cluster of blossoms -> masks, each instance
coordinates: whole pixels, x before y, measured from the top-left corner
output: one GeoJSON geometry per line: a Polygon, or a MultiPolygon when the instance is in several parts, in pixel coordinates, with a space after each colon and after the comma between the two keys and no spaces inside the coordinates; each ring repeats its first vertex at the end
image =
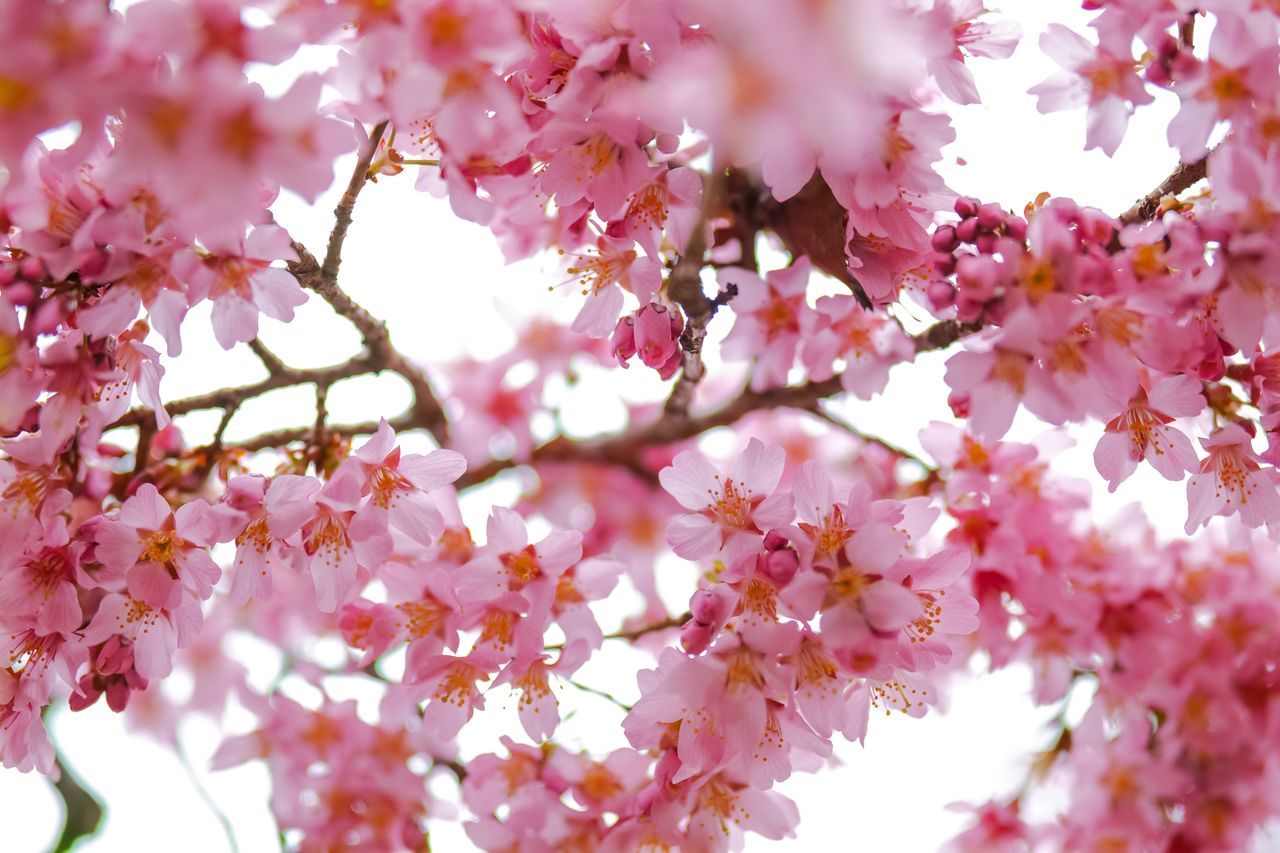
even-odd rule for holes
{"type": "Polygon", "coordinates": [[[917,716],[943,701],[943,676],[982,650],[994,666],[1030,664],[1039,703],[1062,701],[1091,684],[1091,710],[1067,722],[1021,794],[987,804],[957,844],[973,849],[1048,843],[1068,849],[1235,849],[1274,814],[1275,550],[1267,536],[1280,519],[1280,359],[1274,276],[1280,268],[1280,14],[1263,0],[1089,0],[1097,43],[1054,24],[1040,42],[1063,69],[1033,89],[1043,111],[1087,105],[1087,145],[1114,153],[1132,112],[1165,88],[1181,102],[1167,136],[1185,162],[1161,189],[1118,218],[1063,198],[1040,197],[1020,215],[951,192],[934,167],[954,135],[942,102],[978,103],[969,57],[1009,57],[1020,33],[974,0],[727,5],[695,0],[544,3],[531,0],[140,0],[122,11],[98,0],[34,0],[0,12],[0,530],[0,764],[52,774],[62,762],[43,725],[48,708],[106,705],[173,741],[182,712],[220,716],[234,701],[259,719],[255,731],[228,739],[215,763],[267,762],[279,823],[302,848],[418,849],[451,807],[426,792],[429,777],[456,775],[471,839],[483,849],[729,849],[748,831],[779,839],[794,833],[800,812],[773,786],[832,757],[835,735],[862,742],[874,709],[917,716]],[[508,261],[553,251],[580,308],[569,328],[535,318],[502,357],[444,365],[432,378],[393,348],[388,331],[338,285],[342,243],[363,184],[413,168],[418,186],[494,233],[508,261]],[[1035,448],[1001,442],[1020,407],[1048,424],[1097,421],[1096,469],[1114,490],[1145,461],[1171,482],[1187,478],[1187,535],[1224,516],[1197,539],[1163,544],[1136,518],[1106,530],[1089,524],[1082,490],[1053,478],[1035,448]],[[788,405],[823,415],[822,398],[879,395],[895,366],[959,343],[945,364],[950,406],[968,432],[931,428],[923,439],[938,469],[880,440],[845,438],[818,419],[755,411],[788,405]],[[640,640],[656,654],[621,725],[630,746],[598,755],[559,744],[559,692],[609,640],[640,640]],[[675,385],[664,405],[633,405],[627,430],[586,440],[558,434],[557,393],[585,372],[607,375],[635,360],[675,385]],[[166,362],[182,354],[184,322],[207,301],[217,343],[252,348],[269,377],[191,398],[162,396],[166,362]],[[311,290],[360,331],[363,352],[329,368],[289,368],[258,339],[260,317],[290,322],[311,290]],[[313,202],[332,185],[334,158],[355,151],[358,159],[322,260],[277,224],[272,206],[283,191],[313,202]],[[328,424],[324,397],[334,382],[384,371],[402,376],[415,397],[406,413],[357,425],[328,424]],[[316,425],[228,442],[225,428],[246,400],[300,384],[317,387],[316,425]],[[482,543],[468,528],[453,493],[521,464],[537,473],[513,506],[489,507],[482,543]],[[456,738],[493,696],[512,696],[525,741],[465,760],[456,738]],[[275,685],[255,689],[229,649],[243,633],[269,642],[285,663],[275,685]],[[707,373],[701,353],[712,321],[728,327],[720,355],[750,369],[742,391],[707,373]],[[327,678],[367,678],[381,694],[375,717],[328,697],[327,678]],[[706,429],[736,424],[746,447],[722,467],[691,445],[706,429]],[[687,614],[672,616],[655,566],[672,551],[687,568],[687,614]],[[615,589],[635,591],[643,606],[610,634],[598,614],[615,589]],[[1043,782],[1070,791],[1070,814],[1042,821],[1028,804],[1043,782]],[[222,409],[212,441],[189,448],[187,413],[222,409]],[[346,662],[322,666],[312,647],[340,635],[346,662]],[[165,691],[175,666],[199,675],[187,699],[165,691]],[[325,46],[331,66],[293,73],[313,47],[325,46]],[[264,69],[291,79],[274,94],[248,77],[264,69]],[[912,337],[901,322],[918,308],[937,322],[912,337]],[[438,450],[404,452],[413,430],[426,430],[438,450]],[[691,406],[698,384],[725,399],[717,409],[691,406]],[[304,702],[284,686],[298,677],[325,698],[304,702]],[[761,266],[770,234],[791,257],[761,266]],[[1175,197],[1207,174],[1211,188],[1190,202],[1175,197]],[[1197,20],[1214,26],[1207,45],[1193,42],[1197,20]]]}
{"type": "Polygon", "coordinates": [[[1275,745],[1277,622],[1275,542],[1241,528],[1235,537],[1207,535],[1197,541],[1160,542],[1138,510],[1130,511],[1103,528],[1089,522],[1086,484],[1050,474],[1046,450],[1014,443],[988,444],[936,424],[922,438],[943,465],[945,511],[956,521],[947,542],[971,552],[968,586],[979,605],[978,645],[996,666],[1029,663],[1035,676],[1033,696],[1040,704],[1063,703],[1059,727],[1019,793],[978,807],[973,826],[956,839],[956,850],[1025,849],[1035,844],[1057,849],[1245,849],[1256,828],[1278,808],[1271,780],[1278,771],[1275,745]],[[1089,697],[1082,710],[1065,714],[1070,698],[1089,697]],[[1048,804],[1066,790],[1071,806],[1065,811],[1048,804]]]}

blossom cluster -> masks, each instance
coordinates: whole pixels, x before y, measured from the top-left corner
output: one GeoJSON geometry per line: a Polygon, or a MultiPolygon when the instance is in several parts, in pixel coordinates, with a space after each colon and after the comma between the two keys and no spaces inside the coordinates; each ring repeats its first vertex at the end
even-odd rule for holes
{"type": "Polygon", "coordinates": [[[793,835],[800,813],[774,786],[833,757],[835,737],[863,742],[874,711],[920,716],[944,700],[943,677],[981,651],[993,665],[1030,664],[1042,704],[1094,690],[1087,714],[1067,719],[1021,793],[982,805],[960,848],[1237,849],[1275,813],[1272,704],[1275,681],[1274,537],[1280,512],[1280,358],[1273,279],[1280,268],[1280,13],[1262,0],[1087,0],[1094,39],[1052,24],[1039,45],[1062,69],[1031,90],[1043,111],[1086,106],[1086,145],[1114,154],[1132,113],[1165,90],[1180,103],[1167,135],[1183,162],[1162,188],[1116,217],[1067,198],[1039,197],[1020,212],[952,192],[935,168],[955,136],[946,109],[981,101],[968,61],[1009,57],[1021,33],[976,0],[725,5],[697,0],[548,3],[531,0],[140,0],[121,11],[100,0],[34,0],[0,10],[0,637],[0,764],[54,775],[62,762],[44,727],[47,709],[105,704],[175,743],[181,714],[248,710],[257,728],[228,738],[214,763],[266,762],[279,826],[303,848],[418,849],[453,806],[426,789],[439,776],[455,776],[471,840],[483,849],[729,849],[749,831],[775,840],[793,835]],[[360,188],[414,169],[419,187],[493,233],[508,261],[546,252],[578,311],[569,327],[532,319],[506,354],[421,369],[393,347],[388,330],[339,285],[341,247],[360,188]],[[1096,469],[1113,491],[1144,463],[1187,489],[1186,541],[1162,542],[1136,516],[1099,528],[1081,488],[1047,474],[1050,452],[1002,441],[1020,408],[1044,423],[1097,422],[1096,469]],[[819,401],[844,394],[870,401],[921,352],[960,345],[946,359],[947,403],[966,431],[932,426],[921,439],[937,466],[840,422],[819,401]],[[560,693],[609,642],[628,640],[655,654],[622,721],[628,746],[600,754],[559,743],[560,693]],[[664,404],[630,403],[625,431],[586,439],[562,431],[556,395],[586,372],[609,377],[637,362],[673,386],[664,404]],[[216,342],[253,348],[269,378],[184,399],[160,393],[190,314],[207,300],[216,342]],[[258,340],[261,317],[290,323],[310,291],[359,330],[363,351],[330,368],[290,368],[258,340]],[[415,395],[404,415],[331,425],[324,397],[337,380],[397,372],[415,395]],[[225,428],[243,402],[275,389],[315,385],[316,425],[228,442],[225,428]],[[314,202],[332,185],[336,157],[358,158],[322,259],[275,221],[282,192],[314,202]],[[497,697],[511,697],[522,738],[464,761],[458,735],[497,697]],[[523,464],[534,470],[510,505],[485,506],[484,535],[467,527],[455,492],[523,464]],[[232,648],[248,635],[282,658],[275,684],[254,685],[232,648]],[[702,359],[711,322],[726,330],[718,355],[746,369],[739,392],[702,359]],[[379,693],[376,714],[327,693],[330,678],[365,678],[379,693]],[[741,453],[720,465],[695,444],[705,430],[736,429],[741,453]],[[1029,805],[1044,783],[1070,791],[1071,812],[1046,821],[1029,805]],[[191,448],[183,415],[212,408],[224,413],[211,442],[191,448]],[[600,615],[617,589],[640,601],[616,631],[600,615]],[[688,595],[671,613],[664,566],[683,565],[688,595]],[[175,666],[198,675],[188,697],[173,695],[175,666]],[[433,450],[408,453],[413,430],[430,433],[433,450]],[[315,652],[340,637],[341,663],[315,652]],[[1206,176],[1200,197],[1176,196],[1206,176]]]}

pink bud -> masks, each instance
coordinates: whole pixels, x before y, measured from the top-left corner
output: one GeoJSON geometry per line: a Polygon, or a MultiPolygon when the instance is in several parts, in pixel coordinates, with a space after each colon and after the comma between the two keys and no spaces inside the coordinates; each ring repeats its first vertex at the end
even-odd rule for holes
{"type": "Polygon", "coordinates": [[[997,203],[992,202],[982,205],[977,215],[978,225],[984,229],[994,229],[1002,223],[1007,215],[1003,208],[997,203]]]}
{"type": "Polygon", "coordinates": [[[1004,227],[1006,235],[1018,241],[1025,241],[1027,230],[1027,223],[1023,218],[1015,216],[1009,216],[1004,221],[1004,227]]]}
{"type": "Polygon", "coordinates": [[[956,257],[951,254],[936,253],[932,256],[933,262],[933,269],[938,276],[947,277],[954,273],[956,265],[956,257]]]}
{"type": "Polygon", "coordinates": [[[927,291],[927,296],[933,310],[940,311],[948,308],[955,303],[956,292],[954,287],[947,282],[938,281],[930,284],[927,291]]]}
{"type": "Polygon", "coordinates": [[[986,255],[993,254],[996,250],[998,238],[994,233],[985,233],[979,235],[976,240],[976,246],[979,252],[986,255]]]}
{"type": "Polygon", "coordinates": [[[956,227],[949,225],[938,226],[931,238],[931,245],[937,251],[943,253],[948,253],[953,251],[958,247],[959,243],[956,233],[956,227]]]}
{"type": "Polygon", "coordinates": [[[629,316],[623,316],[619,320],[610,341],[612,353],[624,369],[628,366],[627,361],[637,353],[634,331],[634,319],[629,316]]]}
{"type": "Polygon", "coordinates": [[[779,587],[785,586],[794,578],[799,566],[799,558],[795,551],[789,547],[781,550],[772,551],[762,556],[757,565],[759,570],[775,584],[779,587]]]}
{"type": "Polygon", "coordinates": [[[763,544],[766,550],[771,551],[778,551],[788,547],[790,543],[789,539],[778,530],[770,530],[764,535],[763,544]]]}
{"type": "Polygon", "coordinates": [[[678,348],[678,324],[672,321],[665,306],[651,303],[642,307],[635,316],[634,335],[636,351],[644,364],[652,368],[662,368],[678,348]]]}
{"type": "Polygon", "coordinates": [[[968,218],[960,222],[956,227],[956,234],[958,239],[963,243],[972,243],[976,237],[978,232],[978,222],[976,218],[968,218]]]}
{"type": "Polygon", "coordinates": [[[121,641],[120,635],[113,635],[104,644],[97,656],[96,667],[99,672],[106,675],[121,673],[133,668],[133,655],[131,647],[121,641]]]}
{"type": "Polygon", "coordinates": [[[954,204],[954,211],[963,218],[974,217],[978,212],[980,207],[980,203],[978,199],[971,197],[959,197],[954,204]]]}
{"type": "Polygon", "coordinates": [[[948,398],[948,404],[951,409],[954,416],[958,418],[968,418],[970,411],[970,396],[966,393],[952,392],[948,398]]]}
{"type": "Polygon", "coordinates": [[[43,263],[37,258],[31,257],[23,261],[20,268],[20,276],[29,281],[36,282],[42,281],[45,277],[45,271],[43,263]]]}
{"type": "Polygon", "coordinates": [[[690,655],[698,655],[705,651],[709,646],[714,636],[714,630],[712,626],[700,623],[695,620],[691,620],[682,628],[680,636],[681,644],[686,653],[690,655]]]}
{"type": "Polygon", "coordinates": [[[701,588],[691,596],[689,608],[694,620],[708,626],[719,626],[727,616],[728,604],[725,599],[706,588],[701,588]]]}

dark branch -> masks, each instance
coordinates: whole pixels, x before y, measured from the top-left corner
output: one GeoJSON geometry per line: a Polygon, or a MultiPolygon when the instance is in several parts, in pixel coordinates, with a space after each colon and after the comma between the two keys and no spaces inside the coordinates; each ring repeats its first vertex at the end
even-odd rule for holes
{"type": "Polygon", "coordinates": [[[54,847],[54,853],[62,853],[71,849],[79,839],[94,835],[97,831],[104,814],[103,806],[92,793],[85,788],[75,774],[71,771],[59,754],[55,761],[58,773],[58,780],[52,784],[63,803],[65,813],[63,830],[54,847]]]}
{"type": "Polygon", "coordinates": [[[322,268],[322,273],[325,279],[331,282],[336,282],[341,260],[342,245],[352,220],[352,214],[356,200],[368,177],[369,168],[388,124],[386,120],[376,125],[371,133],[367,146],[361,153],[346,189],[335,210],[335,224],[331,232],[322,268]]]}
{"type": "Polygon", "coordinates": [[[1174,197],[1199,181],[1207,177],[1208,154],[1191,163],[1180,163],[1162,183],[1117,218],[1123,226],[1152,220],[1160,216],[1163,200],[1167,197],[1174,197]]]}

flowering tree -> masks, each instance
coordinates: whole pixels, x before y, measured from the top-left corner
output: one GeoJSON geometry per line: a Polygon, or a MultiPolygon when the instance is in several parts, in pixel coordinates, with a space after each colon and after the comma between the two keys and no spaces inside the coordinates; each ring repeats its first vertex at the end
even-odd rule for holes
{"type": "Polygon", "coordinates": [[[153,0],[0,1],[0,216],[7,230],[0,268],[0,624],[10,656],[0,675],[0,761],[55,778],[68,808],[64,847],[96,826],[101,807],[78,785],[43,723],[49,708],[156,709],[220,720],[230,705],[253,714],[255,727],[228,731],[213,764],[266,763],[282,839],[297,849],[426,850],[432,821],[462,820],[473,844],[486,850],[720,850],[792,835],[802,810],[772,788],[795,770],[820,770],[836,739],[863,740],[871,713],[926,715],[971,661],[1032,667],[1036,703],[1055,704],[1087,684],[1089,709],[1061,726],[1017,795],[978,806],[956,849],[1233,850],[1280,811],[1280,552],[1269,535],[1280,521],[1280,311],[1280,7],[1266,0],[1092,0],[1088,33],[1052,26],[1039,45],[1062,69],[1031,89],[1043,112],[1087,105],[1087,147],[1114,153],[1132,114],[1164,89],[1181,103],[1167,134],[1182,163],[1161,185],[1118,216],[1045,195],[1016,212],[950,191],[936,168],[953,134],[946,104],[979,101],[969,59],[1008,57],[1021,33],[975,0],[714,3],[698,0],[153,0]],[[509,261],[554,251],[579,308],[573,324],[524,323],[510,352],[486,362],[416,365],[342,285],[341,252],[365,184],[411,180],[463,218],[489,228],[509,261]],[[1093,460],[1113,489],[1143,464],[1187,488],[1186,539],[1160,539],[1137,513],[1101,527],[1083,490],[1049,469],[1054,448],[1001,441],[1019,408],[1048,424],[1105,423],[1093,460]],[[826,405],[912,382],[915,355],[945,349],[949,405],[965,428],[933,423],[920,437],[929,459],[857,430],[826,405]],[[666,399],[632,407],[624,429],[587,438],[558,429],[554,388],[622,370],[655,372],[666,399]],[[217,343],[255,354],[265,378],[193,396],[162,394],[166,362],[180,354],[185,315],[207,300],[217,343]],[[258,339],[260,315],[283,322],[317,296],[361,335],[360,354],[320,368],[291,367],[258,339]],[[591,691],[620,706],[626,746],[582,750],[557,742],[562,691],[591,691]],[[408,383],[412,404],[361,423],[332,423],[325,401],[335,383],[388,371],[408,383]],[[302,245],[272,211],[282,190],[315,202],[344,155],[355,159],[325,247],[302,245]],[[231,441],[226,429],[244,403],[293,385],[315,389],[314,422],[231,441]],[[576,677],[583,664],[629,645],[649,656],[626,702],[576,677]],[[483,530],[464,525],[457,497],[502,475],[519,482],[519,500],[492,507],[483,530]],[[510,736],[471,753],[456,738],[494,696],[511,697],[510,736]],[[281,672],[267,691],[253,686],[229,645],[243,634],[276,648],[281,672]],[[749,366],[739,389],[708,375],[703,345],[713,324],[728,330],[718,356],[749,366]],[[304,47],[325,57],[274,96],[246,77],[292,62],[304,47]],[[372,712],[329,696],[333,678],[366,680],[380,697],[372,712]],[[191,442],[180,418],[207,409],[222,413],[209,441],[191,442]],[[697,439],[729,428],[737,451],[709,458],[697,439]],[[1027,806],[1050,785],[1069,805],[1046,819],[1027,806]],[[336,668],[313,655],[318,640],[341,638],[346,662],[336,668]],[[659,595],[659,572],[681,574],[687,600],[659,595]],[[189,696],[164,690],[176,667],[196,676],[189,696]],[[451,777],[456,807],[427,783],[451,777]]]}

